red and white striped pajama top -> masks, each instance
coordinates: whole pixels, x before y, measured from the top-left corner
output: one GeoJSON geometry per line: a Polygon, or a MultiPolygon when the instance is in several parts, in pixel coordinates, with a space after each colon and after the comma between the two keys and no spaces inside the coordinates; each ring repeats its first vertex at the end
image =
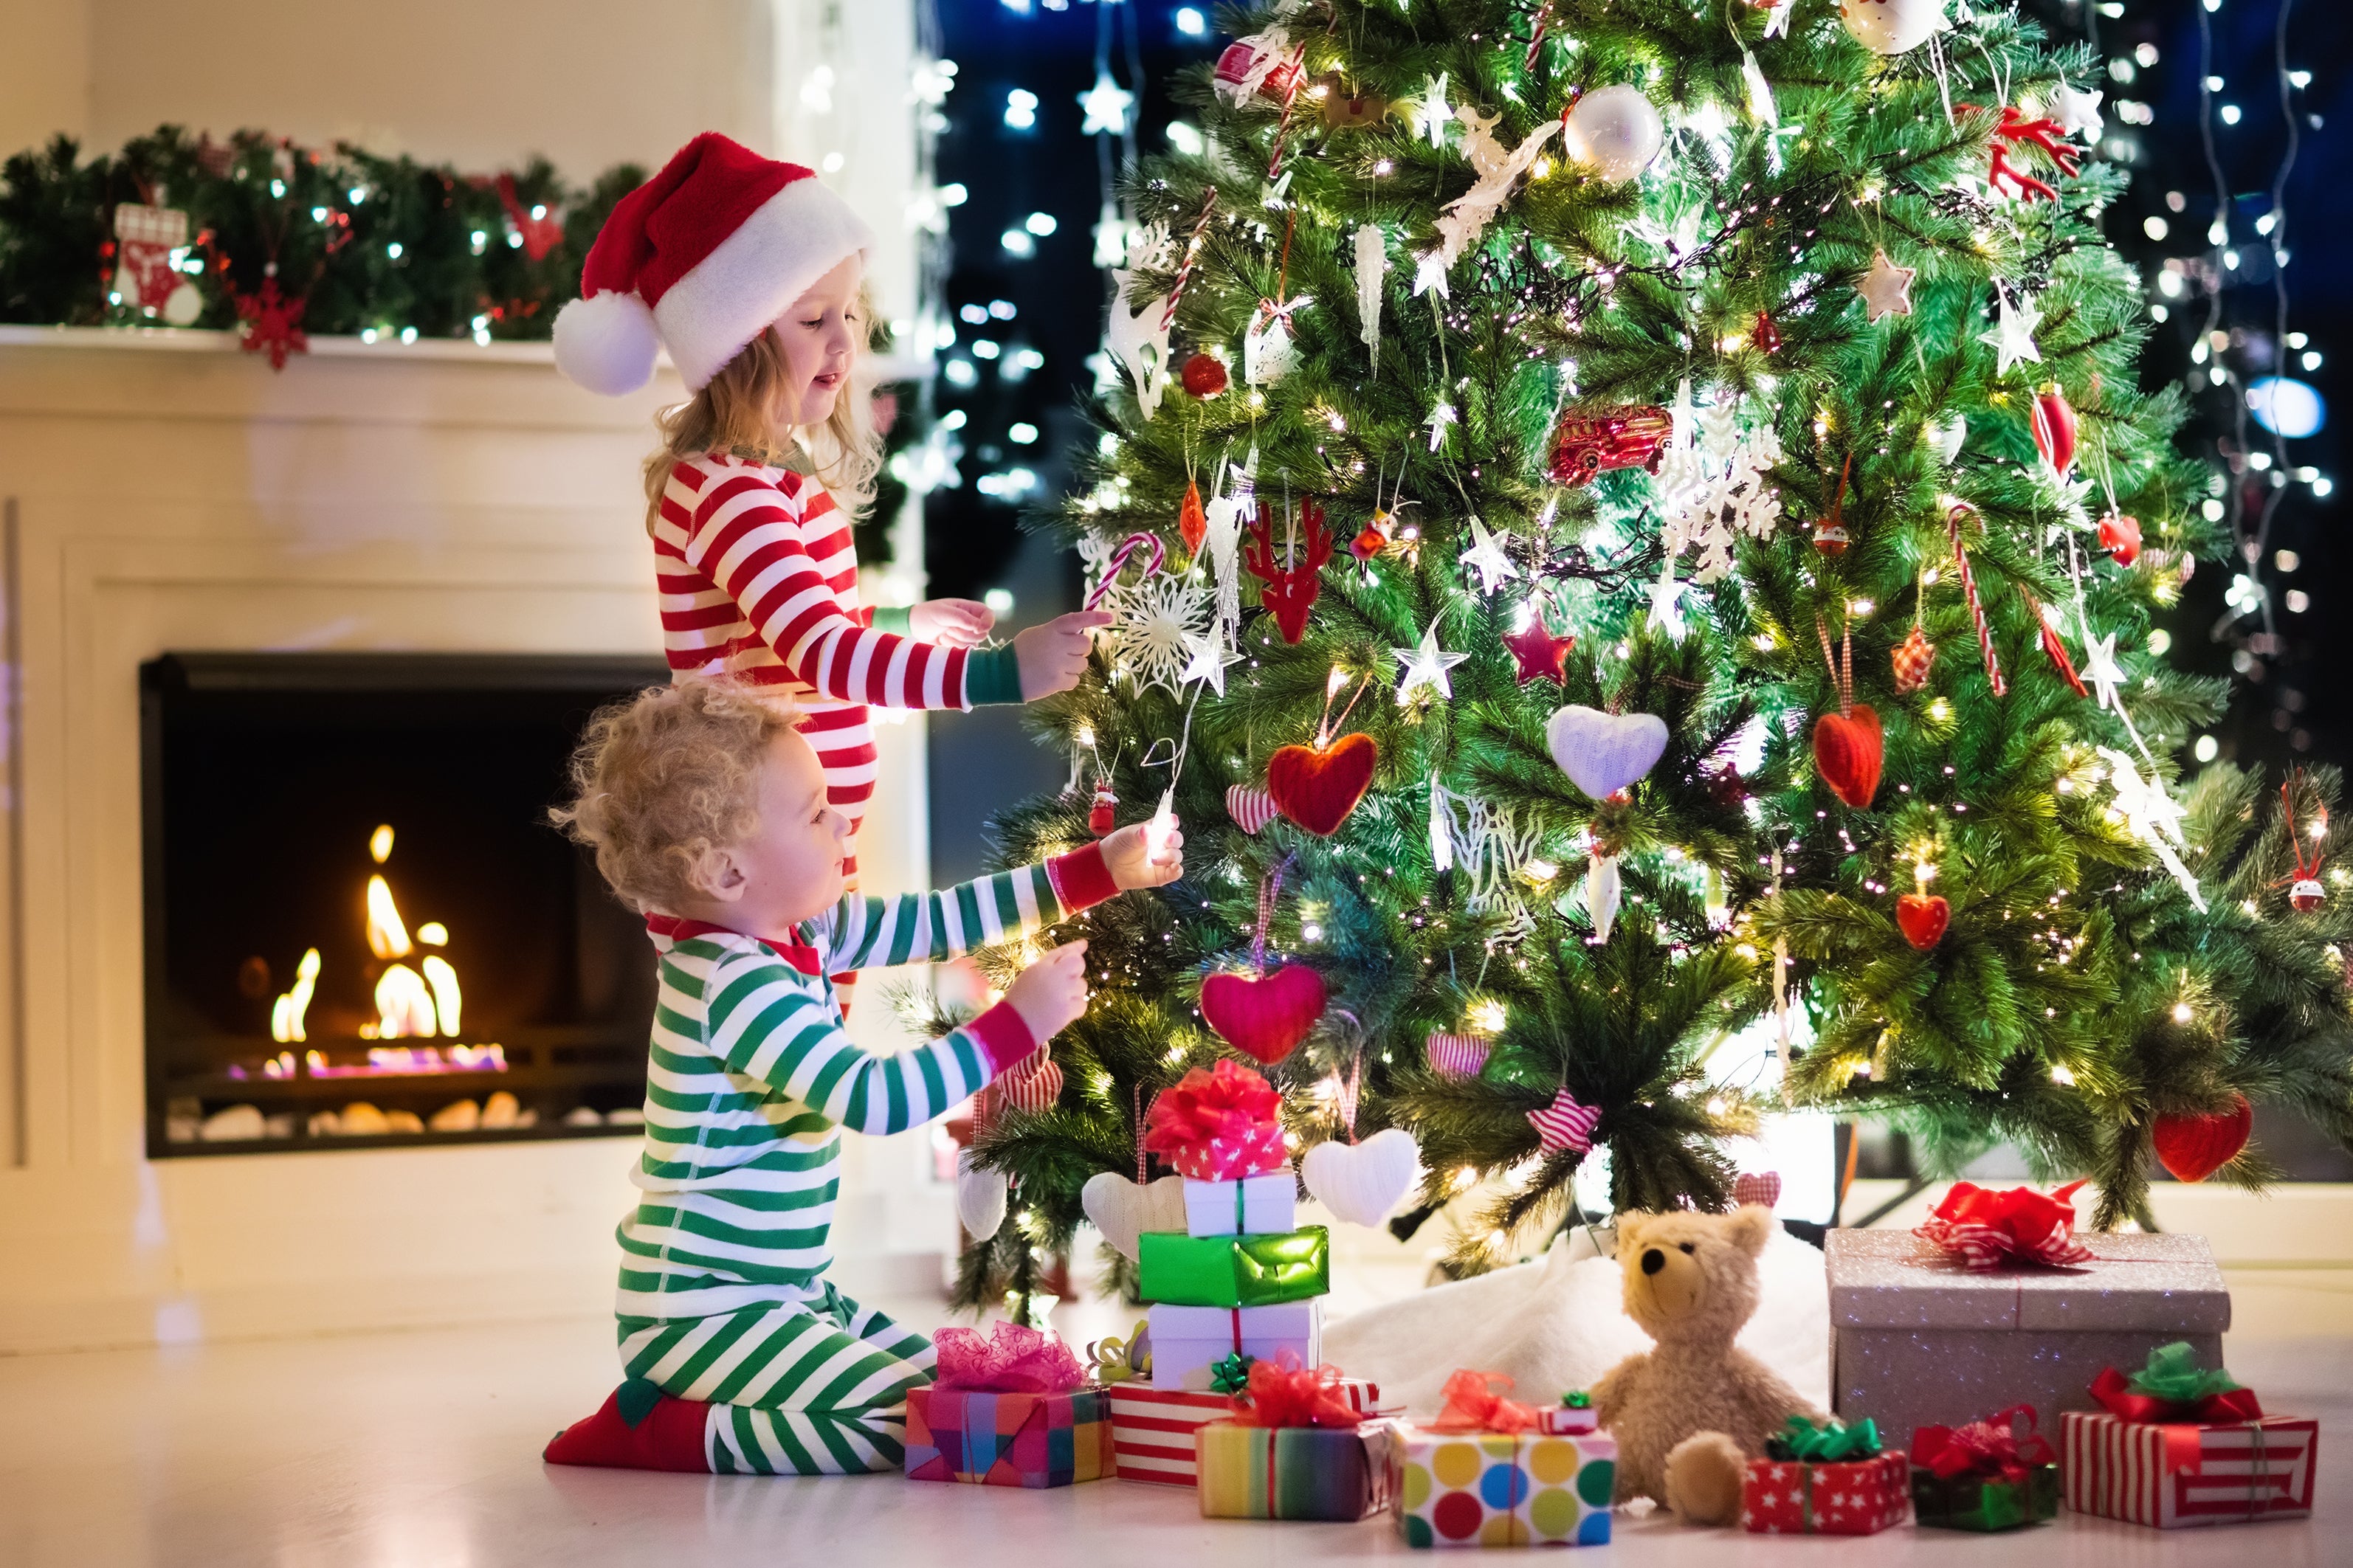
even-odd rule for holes
{"type": "Polygon", "coordinates": [[[719,669],[788,695],[808,716],[802,729],[824,767],[830,804],[858,826],[874,792],[878,762],[869,707],[965,710],[982,703],[1019,701],[1018,673],[1012,647],[972,651],[922,642],[902,635],[906,613],[861,609],[850,521],[815,478],[728,454],[678,461],[667,483],[653,530],[660,612],[669,664],[677,675],[719,669]]]}

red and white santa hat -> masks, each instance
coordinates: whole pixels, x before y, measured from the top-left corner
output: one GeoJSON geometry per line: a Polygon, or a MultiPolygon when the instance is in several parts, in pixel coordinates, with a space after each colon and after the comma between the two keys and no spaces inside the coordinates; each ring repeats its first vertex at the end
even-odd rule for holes
{"type": "Polygon", "coordinates": [[[876,240],[869,226],[806,167],[764,158],[723,135],[706,132],[680,150],[658,174],[620,200],[604,224],[584,266],[581,298],[565,305],[554,322],[554,357],[565,375],[592,391],[616,396],[649,381],[659,349],[666,347],[690,389],[700,389],[820,278],[852,255],[869,258],[876,240]]]}

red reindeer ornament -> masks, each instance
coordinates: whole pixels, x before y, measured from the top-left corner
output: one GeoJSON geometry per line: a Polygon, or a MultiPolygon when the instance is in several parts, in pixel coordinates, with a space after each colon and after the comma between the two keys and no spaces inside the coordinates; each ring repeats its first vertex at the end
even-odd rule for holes
{"type": "Polygon", "coordinates": [[[1326,526],[1324,509],[1315,500],[1303,498],[1299,506],[1300,531],[1286,554],[1286,564],[1278,565],[1272,536],[1273,520],[1265,500],[1258,502],[1256,520],[1247,528],[1243,561],[1250,573],[1262,581],[1261,603],[1271,613],[1284,643],[1296,646],[1303,640],[1310,613],[1320,592],[1320,571],[1333,554],[1334,532],[1326,526]]]}

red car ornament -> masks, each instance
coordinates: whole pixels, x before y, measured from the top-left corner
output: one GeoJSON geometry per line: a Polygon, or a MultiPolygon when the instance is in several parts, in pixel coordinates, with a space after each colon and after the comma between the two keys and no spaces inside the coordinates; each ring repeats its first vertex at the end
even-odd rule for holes
{"type": "Polygon", "coordinates": [[[1553,434],[1547,474],[1554,482],[1569,486],[1584,486],[1603,470],[1641,468],[1655,476],[1660,467],[1664,446],[1673,434],[1672,419],[1665,409],[1650,405],[1631,405],[1597,414],[1570,414],[1564,416],[1553,434]]]}

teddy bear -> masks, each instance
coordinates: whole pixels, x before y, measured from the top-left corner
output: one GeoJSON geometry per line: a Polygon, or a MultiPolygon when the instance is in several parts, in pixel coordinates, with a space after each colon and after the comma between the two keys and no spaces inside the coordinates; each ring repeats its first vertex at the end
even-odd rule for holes
{"type": "Polygon", "coordinates": [[[1740,1516],[1746,1460],[1762,1455],[1765,1443],[1794,1414],[1826,1420],[1782,1378],[1733,1342],[1757,1303],[1757,1260],[1778,1226],[1771,1209],[1751,1205],[1726,1215],[1686,1211],[1620,1216],[1617,1250],[1626,1312],[1656,1343],[1656,1350],[1632,1354],[1611,1368],[1591,1390],[1598,1419],[1619,1443],[1618,1500],[1648,1496],[1692,1524],[1733,1524],[1740,1516]]]}

